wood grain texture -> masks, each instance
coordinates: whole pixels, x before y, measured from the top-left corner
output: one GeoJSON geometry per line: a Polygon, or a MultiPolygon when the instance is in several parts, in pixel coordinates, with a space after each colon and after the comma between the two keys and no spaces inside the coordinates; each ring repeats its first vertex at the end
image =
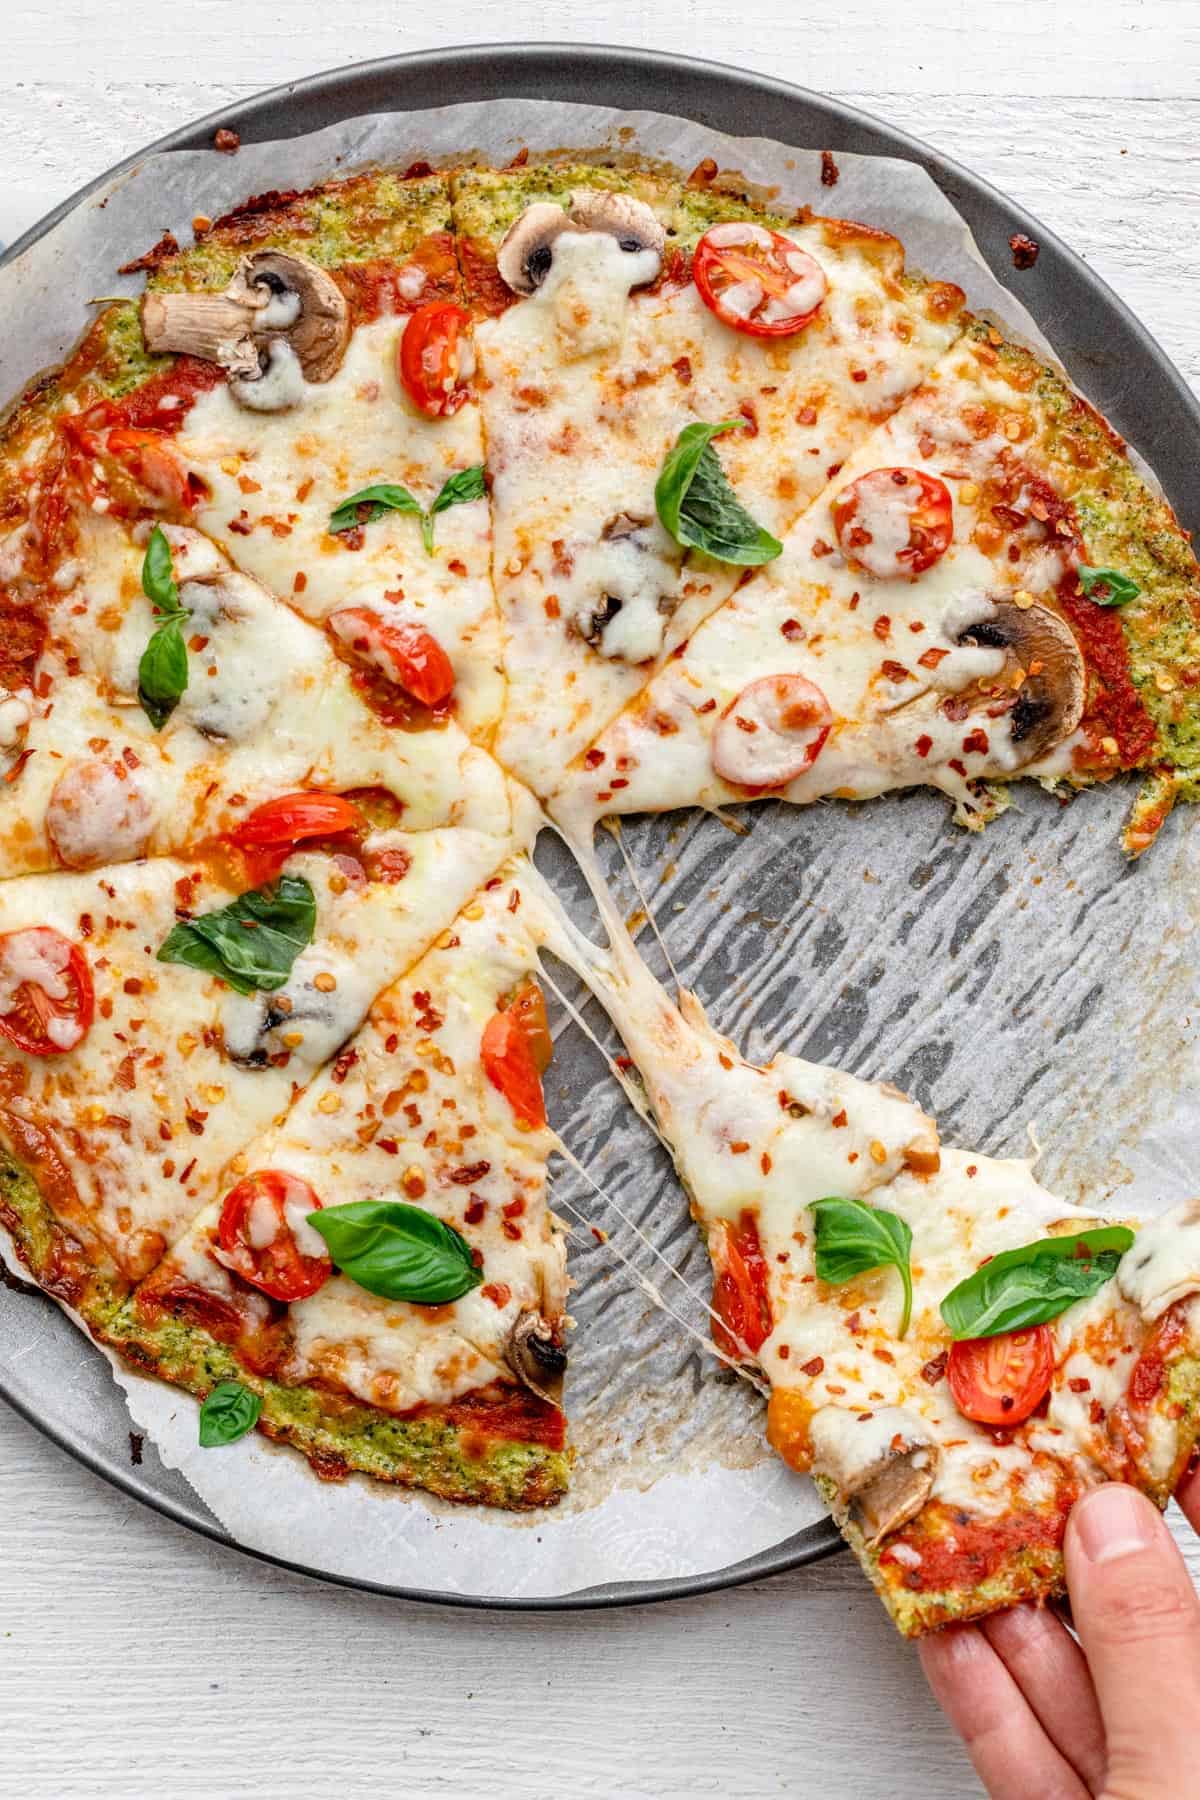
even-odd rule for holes
{"type": "MultiPolygon", "coordinates": [[[[403,1606],[291,1577],[216,1548],[126,1501],[0,1408],[0,1763],[5,1791],[36,1800],[344,1795],[658,1796],[814,1794],[833,1800],[954,1800],[977,1791],[965,1761],[926,1694],[913,1653],[898,1641],[847,1556],[772,1582],[700,1600],[603,1614],[505,1616],[403,1606]]],[[[513,27],[536,39],[631,42],[742,63],[860,103],[956,156],[1018,198],[1075,246],[1147,323],[1200,392],[1200,202],[1192,161],[1200,124],[1200,11],[1188,0],[1012,0],[1000,16],[935,0],[843,0],[836,13],[809,0],[757,0],[739,9],[707,0],[542,0],[513,27]]],[[[137,0],[17,0],[6,15],[7,92],[0,116],[0,238],[11,237],[86,178],[158,134],[237,97],[324,66],[436,44],[441,17],[413,21],[388,0],[265,0],[248,13],[224,0],[197,0],[184,12],[137,0]]],[[[480,0],[463,0],[447,30],[455,42],[486,41],[511,27],[480,0]]]]}

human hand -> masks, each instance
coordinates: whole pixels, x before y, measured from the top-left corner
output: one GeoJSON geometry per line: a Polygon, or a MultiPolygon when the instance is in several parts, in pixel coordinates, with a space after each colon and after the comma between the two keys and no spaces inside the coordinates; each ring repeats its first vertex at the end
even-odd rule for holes
{"type": "MultiPolygon", "coordinates": [[[[921,1641],[921,1661],[935,1696],[960,1735],[992,1800],[1181,1800],[1200,1791],[1200,1603],[1186,1567],[1157,1507],[1131,1488],[1111,1483],[1093,1490],[1077,1503],[1068,1522],[1064,1548],[1073,1620],[1080,1644],[1052,1611],[1027,1604],[972,1625],[949,1628],[921,1641]]],[[[1193,1526],[1200,1533],[1200,1466],[1181,1485],[1176,1498],[1193,1526]]]]}

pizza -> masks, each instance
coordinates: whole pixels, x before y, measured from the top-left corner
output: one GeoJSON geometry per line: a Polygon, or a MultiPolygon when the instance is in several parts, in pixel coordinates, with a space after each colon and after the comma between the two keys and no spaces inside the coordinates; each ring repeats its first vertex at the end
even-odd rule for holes
{"type": "Polygon", "coordinates": [[[580,962],[626,1042],[639,1088],[670,1151],[713,1263],[712,1328],[717,1351],[767,1382],[766,1436],[785,1463],[813,1478],[901,1633],[910,1636],[1064,1591],[1062,1539],[1072,1503],[1095,1482],[1125,1480],[1165,1507],[1200,1441],[1200,1208],[1193,1200],[1148,1222],[1117,1221],[1064,1204],[1037,1182],[1030,1161],[995,1159],[940,1144],[936,1123],[901,1092],[783,1054],[757,1067],[711,1027],[692,994],[674,1004],[641,963],[616,919],[609,919],[614,956],[580,962]]]}
{"type": "Polygon", "coordinates": [[[651,981],[602,889],[607,951],[581,938],[530,859],[548,817],[595,880],[591,829],[605,814],[940,787],[969,827],[996,815],[1015,776],[1070,789],[1138,771],[1127,849],[1145,850],[1176,800],[1196,799],[1199,577],[1186,535],[1107,425],[1045,361],[969,314],[958,287],[912,268],[886,227],[791,211],[705,164],[690,177],[634,158],[560,157],[512,165],[374,170],[249,199],[181,245],[170,233],[123,269],[146,277],[138,298],[104,302],[68,360],[18,396],[0,432],[0,1223],[34,1278],[126,1363],[196,1396],[204,1446],[260,1432],[294,1447],[326,1481],[360,1473],[459,1502],[522,1510],[556,1503],[573,1461],[563,1401],[569,1275],[546,1174],[556,1148],[542,1084],[553,1048],[537,971],[546,950],[580,970],[627,1036],[630,1097],[656,1114],[713,1257],[715,1349],[770,1387],[769,1437],[793,1468],[812,1472],[902,1630],[915,1632],[1058,1586],[1065,1510],[1088,1482],[1124,1476],[1164,1501],[1196,1437],[1198,1234],[1190,1213],[1136,1227],[1076,1212],[1048,1195],[1029,1170],[942,1147],[934,1121],[896,1091],[781,1055],[759,1069],[651,981]],[[1046,1315],[1023,1321],[956,1300],[1012,1269],[1046,1315]]]}
{"type": "Polygon", "coordinates": [[[801,804],[832,796],[859,799],[917,784],[939,788],[954,801],[956,820],[978,830],[1003,807],[1013,777],[1070,791],[1133,769],[1143,777],[1123,837],[1131,857],[1147,849],[1176,799],[1193,797],[1197,763],[1194,694],[1200,590],[1196,563],[1165,502],[1149,491],[1106,423],[1054,372],[989,326],[972,325],[895,412],[848,457],[790,534],[780,555],[726,601],[575,761],[551,807],[585,836],[600,815],[698,805],[714,808],[769,796],[801,804]]]}

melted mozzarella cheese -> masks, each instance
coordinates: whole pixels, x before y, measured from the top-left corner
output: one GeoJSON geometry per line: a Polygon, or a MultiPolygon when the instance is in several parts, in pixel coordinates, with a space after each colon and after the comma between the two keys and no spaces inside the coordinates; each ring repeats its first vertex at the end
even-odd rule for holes
{"type": "Polygon", "coordinates": [[[687,558],[655,523],[654,483],[680,430],[693,421],[745,417],[754,428],[721,437],[720,458],[739,500],[759,522],[781,537],[877,417],[911,389],[955,335],[954,325],[928,317],[920,298],[883,274],[868,247],[815,222],[793,228],[795,242],[822,264],[831,288],[813,322],[796,335],[770,341],[734,331],[706,308],[694,286],[628,297],[630,257],[589,244],[591,235],[562,234],[544,288],[476,329],[482,412],[493,484],[494,579],[507,633],[508,700],[497,754],[539,793],[552,792],[565,765],[644,684],[649,663],[663,661],[733,589],[741,572],[698,555],[687,558]],[[602,632],[588,628],[607,586],[595,558],[620,519],[648,521],[647,559],[610,576],[623,609],[602,632]],[[563,341],[559,303],[587,256],[587,318],[610,321],[602,340],[563,341]],[[558,254],[574,235],[580,249],[558,254]]]}
{"type": "Polygon", "coordinates": [[[355,329],[343,363],[330,382],[308,386],[294,410],[279,414],[247,414],[223,384],[200,396],[187,415],[178,443],[185,464],[205,482],[208,496],[196,510],[196,523],[222,545],[234,563],[315,622],[348,605],[382,610],[401,602],[408,617],[435,636],[455,670],[455,716],[471,737],[487,737],[498,719],[503,699],[499,622],[489,580],[490,530],[486,500],[458,505],[438,514],[434,554],[423,549],[419,519],[390,511],[355,534],[330,534],[329,519],[338,504],[369,485],[398,483],[427,507],[450,475],[484,461],[478,409],[468,404],[446,418],[428,419],[407,400],[396,373],[396,353],[406,320],[385,316],[355,329]]]}
{"type": "MultiPolygon", "coordinates": [[[[309,1182],[327,1207],[367,1199],[398,1200],[425,1208],[460,1231],[482,1259],[483,1282],[453,1303],[432,1308],[372,1296],[341,1274],[289,1309],[291,1348],[283,1380],[317,1380],[396,1412],[449,1401],[498,1379],[515,1379],[506,1355],[507,1337],[523,1311],[534,1308],[554,1323],[561,1319],[566,1298],[565,1244],[545,1205],[545,1164],[554,1140],[549,1130],[525,1130],[481,1067],[481,1034],[501,1000],[536,967],[536,877],[521,859],[466,907],[442,942],[379,996],[339,1070],[324,1069],[276,1128],[246,1147],[239,1161],[245,1170],[278,1169],[309,1182]]],[[[215,1205],[191,1226],[154,1279],[168,1284],[180,1274],[228,1298],[235,1294],[213,1251],[215,1205]]]]}
{"type": "Polygon", "coordinates": [[[1123,1294],[1139,1308],[1143,1318],[1153,1321],[1181,1299],[1200,1291],[1200,1204],[1192,1200],[1172,1209],[1143,1227],[1133,1248],[1122,1258],[1117,1280],[1123,1294]]]}
{"type": "MultiPolygon", "coordinates": [[[[714,740],[733,701],[748,684],[777,675],[802,675],[824,695],[835,722],[816,759],[776,794],[800,805],[829,796],[862,799],[914,784],[935,785],[954,798],[966,823],[975,808],[973,784],[992,776],[1069,774],[1075,738],[1069,736],[1034,764],[1012,734],[1012,715],[979,704],[967,712],[945,702],[977,682],[997,682],[1005,666],[1004,652],[963,642],[963,632],[993,614],[993,600],[1043,594],[1060,580],[1066,566],[1054,540],[1031,536],[1014,563],[1002,549],[985,552],[976,540],[981,485],[1012,446],[1002,431],[976,438],[963,427],[961,414],[991,394],[970,349],[956,346],[898,411],[848,458],[786,539],[783,553],[693,632],[683,654],[671,660],[568,774],[550,808],[580,836],[604,813],[665,810],[688,803],[716,807],[752,798],[714,769],[714,740]],[[894,551],[909,539],[904,489],[883,489],[869,498],[872,544],[852,564],[838,548],[832,504],[850,483],[876,469],[911,467],[938,478],[958,473],[954,542],[933,567],[913,578],[895,564],[894,551]]],[[[1023,398],[1006,387],[1004,404],[1010,412],[1023,398]]]]}

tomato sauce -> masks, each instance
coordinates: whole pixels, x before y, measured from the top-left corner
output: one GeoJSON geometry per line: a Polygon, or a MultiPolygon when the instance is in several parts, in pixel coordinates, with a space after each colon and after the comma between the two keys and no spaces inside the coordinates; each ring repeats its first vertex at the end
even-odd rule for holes
{"type": "Polygon", "coordinates": [[[896,1584],[913,1591],[966,1593],[992,1578],[1012,1557],[1025,1553],[1044,1565],[1060,1550],[1069,1511],[1077,1494],[1070,1484],[1061,1489],[1051,1510],[1043,1511],[1019,1510],[997,1518],[974,1518],[937,1501],[926,1506],[919,1520],[894,1537],[880,1555],[880,1564],[896,1584]],[[893,1553],[895,1545],[902,1543],[921,1556],[920,1564],[910,1567],[893,1553]]]}
{"type": "Polygon", "coordinates": [[[495,1387],[440,1406],[425,1406],[417,1409],[407,1417],[441,1419],[466,1434],[477,1433],[481,1439],[498,1438],[543,1445],[552,1450],[561,1450],[565,1444],[566,1420],[562,1410],[526,1389],[495,1387]]]}
{"type": "Polygon", "coordinates": [[[104,414],[102,426],[117,425],[140,429],[156,429],[171,432],[178,431],[188,410],[202,394],[222,384],[227,378],[225,370],[218,364],[186,355],[178,356],[169,368],[153,376],[135,390],[117,401],[102,403],[104,414]]]}
{"type": "Polygon", "coordinates": [[[36,665],[44,649],[47,633],[46,622],[31,603],[14,598],[0,589],[0,687],[14,690],[31,686],[36,665]]]}
{"type": "Polygon", "coordinates": [[[762,1251],[755,1212],[744,1210],[735,1229],[725,1226],[724,1244],[718,1254],[719,1265],[713,1288],[713,1307],[723,1324],[713,1321],[713,1337],[718,1347],[731,1357],[743,1357],[747,1350],[756,1353],[771,1332],[772,1320],[768,1289],[768,1272],[762,1251]]]}
{"type": "Polygon", "coordinates": [[[1159,1322],[1149,1342],[1133,1368],[1128,1387],[1128,1398],[1133,1411],[1144,1413],[1157,1397],[1165,1381],[1167,1359],[1183,1340],[1185,1333],[1185,1324],[1181,1306],[1176,1306],[1168,1310],[1159,1322]]]}
{"type": "Polygon", "coordinates": [[[498,317],[519,297],[509,289],[500,276],[496,262],[495,251],[486,240],[464,237],[458,242],[458,252],[469,300],[475,312],[498,317]]]}
{"type": "Polygon", "coordinates": [[[458,298],[460,282],[453,236],[446,231],[427,235],[405,259],[381,257],[360,262],[346,262],[331,272],[348,301],[354,324],[366,323],[383,316],[411,312],[417,304],[458,298]],[[416,272],[424,276],[421,291],[414,293],[416,272]]]}
{"type": "MultiPolygon", "coordinates": [[[[1133,766],[1144,760],[1156,741],[1157,731],[1132,682],[1128,648],[1118,612],[1075,592],[1079,580],[1072,570],[1058,587],[1058,599],[1065,618],[1079,639],[1091,677],[1088,703],[1082,723],[1096,741],[1107,736],[1116,740],[1121,766],[1133,766]]],[[[1096,764],[1111,764],[1111,759],[1101,753],[1095,757],[1096,764]]],[[[1087,751],[1080,756],[1082,766],[1088,766],[1087,751]]]]}

